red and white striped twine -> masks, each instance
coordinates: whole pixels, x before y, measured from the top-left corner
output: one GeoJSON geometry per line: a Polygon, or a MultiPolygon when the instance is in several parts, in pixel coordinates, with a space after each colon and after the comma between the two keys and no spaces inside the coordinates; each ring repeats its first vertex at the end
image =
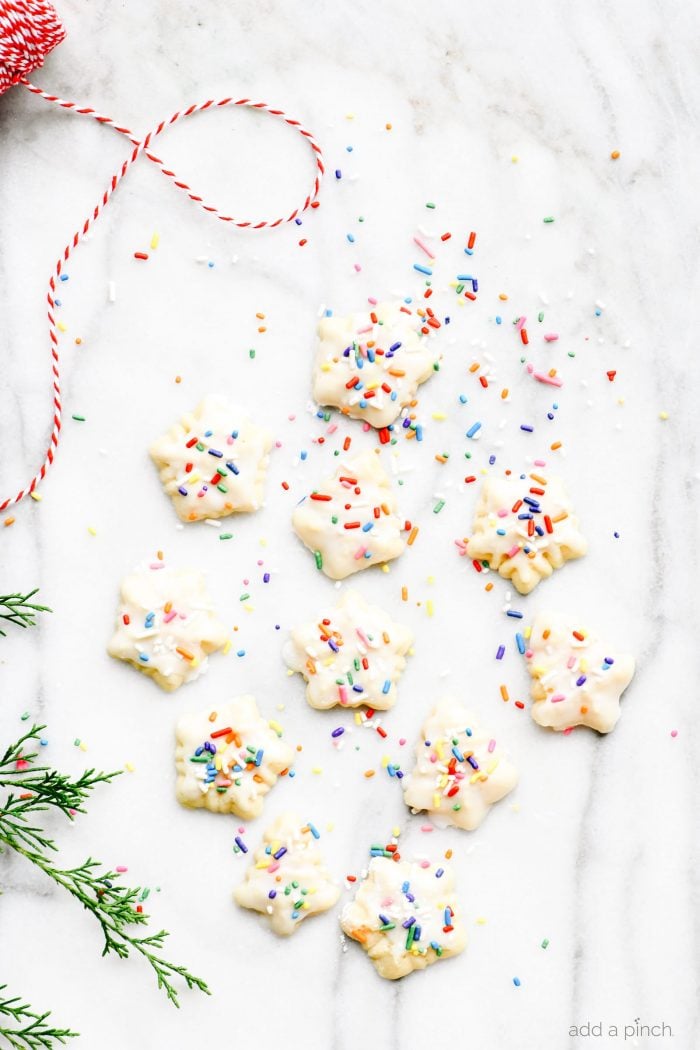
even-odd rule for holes
{"type": "Polygon", "coordinates": [[[311,133],[282,111],[260,101],[228,98],[197,103],[175,113],[139,139],[127,128],[92,109],[47,93],[29,81],[28,74],[42,63],[44,56],[64,38],[63,29],[52,7],[43,0],[0,0],[0,94],[13,84],[22,84],[41,99],[78,114],[92,117],[101,124],[110,126],[129,140],[134,148],[110,182],[99,201],[59,256],[49,280],[47,313],[51,355],[53,399],[53,421],[50,439],[43,463],[29,483],[14,496],[0,501],[0,513],[33,492],[53,462],[61,431],[61,402],[58,335],[54,312],[56,283],[73,252],[105,207],[119,184],[142,152],[149,158],[172,183],[205,211],[222,221],[241,228],[260,229],[276,227],[293,220],[316,203],[324,170],[322,151],[311,133]],[[223,213],[196,193],[171,170],[151,150],[151,144],[163,131],[186,117],[209,109],[227,106],[246,107],[263,111],[282,120],[301,135],[313,150],[315,174],[312,190],[301,205],[284,217],[265,220],[241,219],[223,213]]]}

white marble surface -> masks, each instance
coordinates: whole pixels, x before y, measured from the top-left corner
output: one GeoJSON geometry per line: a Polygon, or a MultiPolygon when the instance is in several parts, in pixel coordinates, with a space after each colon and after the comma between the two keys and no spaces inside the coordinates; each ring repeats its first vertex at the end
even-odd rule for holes
{"type": "MultiPolygon", "coordinates": [[[[492,1050],[626,1045],[617,1040],[569,1038],[571,1024],[668,1023],[683,1050],[696,1045],[698,944],[696,708],[697,453],[698,15],[671,3],[506,4],[471,9],[462,4],[322,4],[62,0],[68,38],[35,80],[143,130],[187,101],[243,93],[277,102],[317,132],[330,169],[319,209],[304,224],[265,235],[232,231],[196,212],[144,161],[134,170],[60,288],[66,424],[60,454],[39,502],[24,502],[0,537],[0,579],[5,589],[37,585],[56,612],[36,630],[0,638],[0,742],[15,738],[23,711],[49,723],[47,757],[64,768],[136,766],[112,787],[96,792],[87,817],[56,831],[67,857],[128,865],[131,881],[162,889],[149,900],[157,920],[173,931],[169,953],[209,979],[213,998],[184,994],[180,1013],[169,1008],[139,961],[101,960],[99,934],[88,915],[13,858],[0,857],[0,979],[83,1034],[79,1046],[104,1050],[247,1038],[264,1047],[423,1047],[438,1034],[492,1050]],[[385,718],[388,741],[359,730],[340,754],[331,750],[329,729],[352,718],[312,711],[280,661],[281,634],[332,590],[288,527],[293,503],[326,469],[346,432],[358,447],[372,442],[347,422],[320,447],[325,424],[306,413],[316,312],[361,308],[368,295],[422,294],[412,236],[422,227],[439,247],[432,304],[453,323],[443,334],[444,369],[420,395],[425,441],[395,445],[403,514],[422,527],[417,543],[386,575],[372,569],[359,580],[364,592],[413,625],[418,639],[396,709],[385,718]],[[382,982],[355,943],[343,950],[334,913],[309,922],[284,944],[230,901],[246,861],[232,852],[236,820],[178,809],[173,792],[173,724],[177,715],[242,691],[252,691],[302,745],[296,780],[278,785],[246,840],[257,845],[265,821],[290,806],[325,829],[321,845],[338,875],[362,870],[368,845],[399,823],[404,855],[453,851],[470,943],[463,956],[396,984],[382,982]],[[528,615],[546,603],[581,611],[639,658],[615,734],[551,737],[498,695],[499,684],[526,700],[526,671],[517,658],[500,579],[490,594],[452,543],[468,532],[477,489],[461,479],[486,467],[520,469],[561,439],[559,459],[590,542],[590,554],[514,605],[528,615]],[[207,525],[180,530],[144,451],[152,437],[212,388],[228,389],[271,425],[282,446],[273,457],[266,510],[234,525],[227,544],[207,525]],[[156,549],[206,570],[220,610],[247,655],[214,659],[207,676],[171,697],[106,655],[121,574],[156,549]],[[413,739],[432,699],[449,689],[480,709],[520,761],[521,784],[476,833],[421,832],[380,763],[413,739]],[[533,361],[558,367],[566,385],[556,392],[526,377],[512,319],[528,314],[533,361]],[[480,279],[480,299],[457,310],[447,282],[466,268],[480,279]],[[496,389],[483,390],[467,366],[491,356],[496,389]],[[132,259],[158,229],[162,244],[145,266],[132,259]],[[461,251],[471,229],[479,232],[473,260],[461,251]],[[479,418],[482,440],[467,443],[463,431],[479,418]],[[255,311],[266,312],[268,332],[258,336],[255,311]],[[542,329],[559,331],[559,343],[544,346],[542,329]],[[509,647],[502,666],[493,657],[501,640],[509,647]],[[106,303],[109,280],[117,282],[117,302],[106,303]]],[[[1,488],[15,491],[41,459],[49,415],[47,351],[42,304],[51,263],[125,154],[119,137],[15,89],[0,100],[1,488]]],[[[302,195],[311,169],[303,145],[270,120],[229,110],[190,121],[162,139],[161,156],[221,204],[272,214],[302,195]]]]}

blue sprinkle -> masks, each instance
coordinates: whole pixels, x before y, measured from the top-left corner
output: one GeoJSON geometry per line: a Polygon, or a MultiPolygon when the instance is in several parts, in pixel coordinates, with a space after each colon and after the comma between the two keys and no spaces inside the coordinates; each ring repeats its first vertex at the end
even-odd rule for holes
{"type": "Polygon", "coordinates": [[[302,220],[299,218],[297,218],[293,221],[295,221],[295,224],[299,226],[302,225],[302,220]]]}
{"type": "Polygon", "coordinates": [[[61,274],[60,277],[61,282],[65,282],[69,280],[69,275],[67,274],[61,274]]]}
{"type": "Polygon", "coordinates": [[[481,429],[482,425],[480,422],[475,422],[469,429],[466,433],[466,437],[470,439],[474,437],[477,432],[481,429]]]}
{"type": "Polygon", "coordinates": [[[244,649],[240,649],[236,652],[237,657],[241,658],[245,656],[246,652],[244,649]]]}
{"type": "Polygon", "coordinates": [[[263,581],[265,584],[269,583],[270,579],[270,574],[269,572],[265,572],[263,576],[263,581]]]}
{"type": "Polygon", "coordinates": [[[497,325],[501,325],[502,323],[502,318],[499,314],[495,317],[495,321],[497,325]]]}
{"type": "Polygon", "coordinates": [[[271,889],[268,894],[268,898],[272,900],[276,898],[277,894],[277,890],[271,889]]]}
{"type": "Polygon", "coordinates": [[[385,680],[382,690],[383,694],[388,694],[390,690],[391,686],[391,681],[389,680],[385,680]]]}
{"type": "Polygon", "coordinates": [[[513,979],[513,983],[516,987],[520,987],[521,986],[521,982],[519,978],[518,977],[514,977],[513,979]]]}
{"type": "Polygon", "coordinates": [[[335,172],[335,176],[338,181],[342,178],[342,173],[340,169],[336,169],[335,172]]]}
{"type": "Polygon", "coordinates": [[[188,493],[186,489],[182,486],[181,485],[178,489],[178,493],[185,497],[189,494],[188,493]]]}
{"type": "Polygon", "coordinates": [[[468,402],[468,398],[463,394],[459,394],[459,399],[460,403],[465,404],[468,402]]]}
{"type": "Polygon", "coordinates": [[[347,233],[346,236],[347,240],[350,244],[355,242],[355,238],[353,234],[351,233],[347,233]]]}
{"type": "Polygon", "coordinates": [[[392,344],[389,349],[393,353],[397,350],[402,346],[402,343],[399,341],[392,344]]]}
{"type": "Polygon", "coordinates": [[[256,755],[255,760],[255,764],[258,768],[261,764],[264,752],[263,749],[259,749],[256,755]]]}
{"type": "Polygon", "coordinates": [[[314,825],[310,822],[308,822],[308,827],[310,831],[315,839],[320,839],[320,834],[314,825]]]}
{"type": "Polygon", "coordinates": [[[235,840],[234,840],[239,849],[244,853],[248,853],[248,848],[243,841],[240,836],[236,836],[235,840]]]}
{"type": "Polygon", "coordinates": [[[523,636],[519,631],[515,636],[518,650],[521,655],[525,655],[526,648],[525,641],[523,636]]]}
{"type": "Polygon", "coordinates": [[[433,273],[432,269],[421,264],[413,264],[414,270],[427,276],[432,276],[433,273]]]}
{"type": "Polygon", "coordinates": [[[274,860],[280,860],[288,851],[286,847],[282,846],[273,854],[274,860]]]}
{"type": "Polygon", "coordinates": [[[231,461],[227,461],[226,464],[227,468],[235,475],[238,475],[240,472],[238,467],[231,461]]]}
{"type": "Polygon", "coordinates": [[[508,609],[506,615],[513,618],[522,619],[523,617],[523,613],[516,610],[508,609]]]}

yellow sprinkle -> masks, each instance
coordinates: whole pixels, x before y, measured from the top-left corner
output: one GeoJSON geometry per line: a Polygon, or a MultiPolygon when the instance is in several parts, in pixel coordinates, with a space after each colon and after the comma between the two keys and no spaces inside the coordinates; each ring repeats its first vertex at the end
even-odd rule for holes
{"type": "Polygon", "coordinates": [[[87,530],[91,536],[96,536],[97,533],[96,530],[93,526],[88,526],[87,530]]]}
{"type": "Polygon", "coordinates": [[[287,676],[292,676],[295,672],[291,669],[287,669],[287,676]]]}
{"type": "Polygon", "coordinates": [[[429,599],[426,602],[426,610],[428,617],[432,617],[434,612],[433,601],[429,599]]]}
{"type": "Polygon", "coordinates": [[[325,372],[329,372],[331,370],[331,366],[329,363],[325,362],[321,365],[321,371],[325,372]]]}
{"type": "Polygon", "coordinates": [[[432,413],[432,419],[436,421],[443,421],[447,419],[446,413],[440,411],[432,413]]]}
{"type": "Polygon", "coordinates": [[[253,606],[248,603],[245,603],[243,607],[244,609],[247,613],[251,613],[255,611],[253,606]]]}
{"type": "Polygon", "coordinates": [[[387,563],[383,563],[381,567],[381,568],[383,572],[388,574],[390,571],[389,565],[387,563]]]}
{"type": "Polygon", "coordinates": [[[266,547],[268,543],[267,539],[261,538],[259,542],[261,547],[266,547]]]}
{"type": "Polygon", "coordinates": [[[276,705],[276,709],[279,711],[284,711],[286,706],[284,703],[279,703],[281,704],[276,705]]]}
{"type": "Polygon", "coordinates": [[[525,638],[528,639],[532,636],[531,635],[532,630],[531,626],[528,626],[523,633],[525,638]]]}
{"type": "Polygon", "coordinates": [[[270,861],[266,859],[267,860],[260,860],[256,862],[256,869],[265,869],[269,867],[270,861]]]}
{"type": "Polygon", "coordinates": [[[312,767],[312,773],[319,775],[322,773],[322,767],[315,766],[317,767],[312,767]]]}
{"type": "Polygon", "coordinates": [[[660,411],[659,416],[660,420],[664,421],[668,419],[669,417],[668,413],[665,411],[660,411]]]}
{"type": "Polygon", "coordinates": [[[42,500],[42,498],[43,498],[41,494],[37,492],[33,492],[30,494],[32,499],[38,502],[42,500]]]}
{"type": "Polygon", "coordinates": [[[436,792],[433,797],[433,808],[435,809],[440,808],[441,804],[441,796],[436,792]]]}
{"type": "Polygon", "coordinates": [[[282,736],[283,730],[282,726],[278,722],[274,720],[270,720],[268,724],[272,730],[282,736]]]}
{"type": "Polygon", "coordinates": [[[81,741],[79,747],[81,751],[87,751],[87,744],[81,741]]]}
{"type": "Polygon", "coordinates": [[[57,321],[57,328],[63,333],[67,332],[67,328],[64,323],[59,321],[58,323],[57,321]]]}
{"type": "Polygon", "coordinates": [[[231,647],[231,643],[232,644],[230,639],[228,639],[225,643],[225,644],[222,651],[224,653],[222,654],[226,654],[230,651],[231,647]]]}
{"type": "Polygon", "coordinates": [[[384,755],[381,760],[382,768],[387,768],[389,764],[390,760],[390,756],[386,755],[384,755]]]}
{"type": "Polygon", "coordinates": [[[154,232],[151,239],[150,244],[150,248],[154,250],[158,249],[160,237],[158,232],[154,232]]]}
{"type": "Polygon", "coordinates": [[[479,916],[476,920],[475,919],[477,925],[478,925],[482,926],[487,924],[487,919],[484,917],[479,916]]]}
{"type": "Polygon", "coordinates": [[[397,838],[401,835],[401,830],[399,826],[395,826],[392,830],[392,836],[396,838],[397,838]]]}
{"type": "Polygon", "coordinates": [[[128,760],[125,764],[125,770],[129,772],[133,772],[135,768],[132,762],[128,760]]]}
{"type": "Polygon", "coordinates": [[[511,158],[511,162],[515,164],[516,162],[517,164],[519,159],[517,155],[513,155],[511,158]]]}
{"type": "Polygon", "coordinates": [[[427,577],[427,583],[431,585],[435,583],[435,577],[431,575],[427,577]]]}

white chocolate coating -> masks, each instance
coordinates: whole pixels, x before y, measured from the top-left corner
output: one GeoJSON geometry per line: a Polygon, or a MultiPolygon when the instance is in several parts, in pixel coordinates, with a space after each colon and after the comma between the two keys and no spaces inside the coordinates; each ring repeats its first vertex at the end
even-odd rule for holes
{"type": "Polygon", "coordinates": [[[416,764],[410,775],[404,779],[404,802],[414,811],[425,811],[435,818],[466,830],[474,830],[483,822],[491,806],[507,795],[516,785],[518,778],[516,769],[491,734],[480,728],[471,714],[456,700],[449,698],[439,701],[427,719],[416,747],[416,764]]]}
{"type": "Polygon", "coordinates": [[[376,564],[385,562],[397,557],[404,551],[405,543],[401,536],[402,524],[396,513],[396,499],[388,477],[376,452],[365,451],[350,458],[340,458],[334,476],[324,480],[317,491],[310,494],[294,511],[291,521],[296,533],[309,550],[322,556],[322,569],[330,578],[338,580],[376,564]]]}
{"type": "Polygon", "coordinates": [[[561,479],[554,477],[546,478],[537,470],[522,480],[518,478],[486,478],[483,483],[471,536],[466,545],[466,553],[470,559],[484,560],[503,577],[510,580],[521,594],[528,594],[544,578],[548,577],[568,560],[584,556],[588,544],[578,529],[578,523],[561,479]],[[528,505],[525,500],[531,500],[536,506],[528,505]]]}
{"type": "Polygon", "coordinates": [[[303,675],[307,682],[306,697],[312,707],[323,710],[336,706],[355,708],[364,705],[380,710],[387,710],[395,704],[397,696],[397,683],[405,667],[405,656],[413,641],[412,630],[395,622],[378,606],[367,604],[358,592],[349,590],[344,592],[335,608],[323,610],[316,619],[293,629],[283,651],[288,666],[303,675]]]}
{"type": "Polygon", "coordinates": [[[363,946],[380,976],[393,980],[463,952],[466,942],[466,935],[454,894],[454,875],[451,868],[404,861],[395,862],[385,857],[376,857],[370,862],[367,877],[361,884],[353,901],[344,906],[340,923],[344,932],[363,946]],[[413,928],[418,927],[418,939],[411,939],[407,928],[402,925],[414,919],[413,928]]]}
{"type": "Polygon", "coordinates": [[[400,303],[378,304],[372,311],[345,316],[323,317],[318,324],[318,345],[313,376],[313,397],[320,405],[336,407],[350,417],[364,420],[376,428],[386,427],[395,421],[403,408],[415,399],[419,385],[429,379],[440,356],[430,345],[429,336],[420,334],[420,320],[410,308],[400,303]]]}
{"type": "Polygon", "coordinates": [[[304,919],[326,911],[336,904],[340,895],[340,889],[326,867],[310,825],[304,824],[294,813],[284,813],[264,832],[263,843],[254,853],[254,863],[247,871],[245,881],[235,888],[233,896],[239,906],[257,911],[266,917],[272,930],[278,935],[289,936],[297,930],[304,919]]]}
{"type": "Polygon", "coordinates": [[[526,658],[531,679],[532,717],[540,725],[560,731],[583,725],[607,734],[614,728],[620,716],[620,697],[634,675],[635,661],[631,655],[618,652],[601,642],[598,636],[571,618],[555,613],[539,613],[532,628],[526,658]]]}
{"type": "Polygon", "coordinates": [[[272,440],[267,431],[251,422],[245,414],[219,396],[209,396],[202,400],[194,412],[188,413],[152,444],[149,452],[158,469],[165,492],[170,496],[178,516],[185,522],[224,517],[234,513],[255,511],[263,504],[264,487],[272,440]]]}
{"type": "Polygon", "coordinates": [[[123,580],[116,629],[108,645],[108,651],[111,656],[129,663],[143,673],[149,676],[166,691],[174,691],[184,683],[197,677],[206,669],[207,655],[225,646],[228,633],[224,624],[219,621],[212,607],[203,574],[195,570],[164,567],[162,562],[154,562],[152,567],[130,574],[123,580]]]}
{"type": "Polygon", "coordinates": [[[262,812],[265,796],[276,783],[278,776],[293,766],[295,750],[281,739],[282,729],[274,720],[268,720],[259,714],[255,698],[246,695],[182,717],[176,725],[176,794],[179,802],[186,807],[203,808],[220,813],[232,813],[246,820],[255,819],[262,812]]]}

